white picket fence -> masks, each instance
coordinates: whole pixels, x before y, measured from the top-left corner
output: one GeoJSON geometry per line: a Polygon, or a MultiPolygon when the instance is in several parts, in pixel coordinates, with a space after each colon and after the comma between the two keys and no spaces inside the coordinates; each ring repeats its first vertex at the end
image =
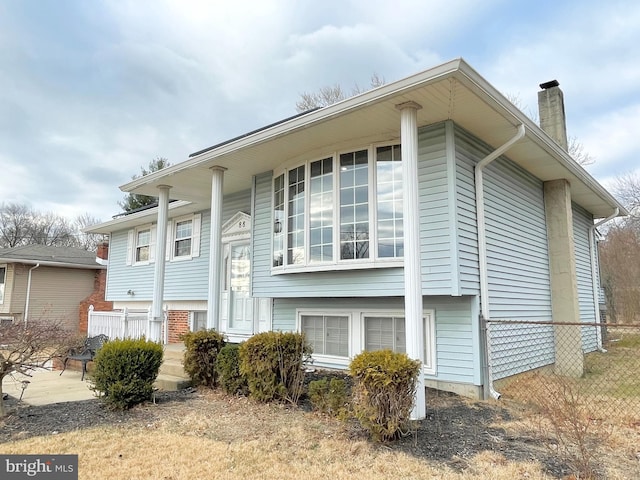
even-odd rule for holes
{"type": "MultiPolygon", "coordinates": [[[[152,319],[151,309],[145,310],[133,310],[125,309],[121,311],[95,311],[93,305],[89,307],[87,336],[93,336],[101,334],[107,335],[110,339],[141,338],[161,338],[160,332],[153,332],[150,330],[154,327],[152,319]],[[153,333],[157,335],[150,335],[153,333]]],[[[167,312],[165,309],[162,330],[164,343],[167,343],[168,338],[167,317],[167,312]]]]}

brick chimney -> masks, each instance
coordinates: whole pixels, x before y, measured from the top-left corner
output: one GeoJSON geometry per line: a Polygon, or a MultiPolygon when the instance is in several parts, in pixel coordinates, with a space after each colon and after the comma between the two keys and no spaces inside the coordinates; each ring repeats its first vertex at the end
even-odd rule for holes
{"type": "MultiPolygon", "coordinates": [[[[108,260],[108,255],[109,245],[108,241],[102,241],[99,245],[98,243],[96,255],[97,259],[106,260],[104,261],[108,260]]],[[[104,262],[100,262],[98,263],[102,263],[104,262]]]]}
{"type": "Polygon", "coordinates": [[[556,79],[539,85],[542,90],[538,92],[538,103],[540,122],[540,126],[560,147],[566,151],[568,150],[568,145],[566,129],[566,122],[563,93],[559,87],[559,83],[556,79]]]}

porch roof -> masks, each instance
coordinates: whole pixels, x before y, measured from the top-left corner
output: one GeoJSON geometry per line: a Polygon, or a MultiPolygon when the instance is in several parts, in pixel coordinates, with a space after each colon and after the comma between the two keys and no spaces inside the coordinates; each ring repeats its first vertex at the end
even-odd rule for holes
{"type": "Polygon", "coordinates": [[[415,102],[424,107],[417,112],[419,127],[450,119],[495,149],[514,136],[519,124],[524,124],[527,133],[505,155],[542,181],[564,178],[570,182],[573,200],[599,219],[608,216],[618,207],[621,215],[628,214],[623,206],[564,151],[540,128],[462,59],[456,59],[398,81],[387,84],[330,106],[307,112],[193,154],[186,160],[130,182],[120,187],[122,191],[155,196],[159,185],[171,185],[170,199],[185,200],[203,209],[210,206],[211,184],[210,167],[221,166],[227,169],[224,179],[224,194],[249,189],[253,176],[277,168],[290,161],[320,157],[342,149],[375,142],[400,140],[400,113],[396,106],[405,102],[415,102]]]}

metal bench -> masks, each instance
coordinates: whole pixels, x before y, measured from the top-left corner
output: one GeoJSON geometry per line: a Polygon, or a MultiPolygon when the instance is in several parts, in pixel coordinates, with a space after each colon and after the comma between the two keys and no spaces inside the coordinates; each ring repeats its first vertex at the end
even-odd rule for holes
{"type": "Polygon", "coordinates": [[[83,381],[87,368],[87,363],[93,360],[97,352],[109,338],[103,334],[100,335],[89,337],[85,340],[82,347],[78,348],[73,348],[69,350],[63,361],[63,368],[60,375],[66,370],[68,360],[82,361],[82,374],[81,381],[83,381]]]}

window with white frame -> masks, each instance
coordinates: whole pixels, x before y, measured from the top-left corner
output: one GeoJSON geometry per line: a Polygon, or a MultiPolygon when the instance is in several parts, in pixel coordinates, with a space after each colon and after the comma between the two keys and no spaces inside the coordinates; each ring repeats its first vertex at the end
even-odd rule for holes
{"type": "MultiPolygon", "coordinates": [[[[364,327],[364,349],[373,351],[376,350],[389,349],[401,353],[406,353],[406,337],[405,318],[401,315],[386,315],[383,313],[364,313],[362,316],[364,327]]],[[[435,326],[432,311],[426,311],[423,318],[424,344],[424,370],[428,373],[435,373],[435,326]]]]}
{"type": "Polygon", "coordinates": [[[0,266],[0,304],[4,303],[5,281],[6,283],[6,266],[0,266]]]}
{"type": "Polygon", "coordinates": [[[170,243],[167,248],[167,259],[172,260],[184,260],[199,256],[201,214],[194,214],[172,219],[169,224],[169,233],[170,243]]]}
{"type": "Polygon", "coordinates": [[[207,311],[192,311],[190,317],[191,315],[191,331],[194,332],[208,329],[207,328],[207,311]]]}
{"type": "Polygon", "coordinates": [[[145,228],[136,229],[135,236],[135,252],[134,263],[145,263],[149,262],[150,258],[151,238],[151,227],[145,228]]]}
{"type": "Polygon", "coordinates": [[[292,167],[273,179],[273,253],[272,264],[275,271],[280,269],[330,266],[400,259],[404,253],[403,234],[401,153],[399,145],[384,145],[340,153],[292,167]]]}
{"type": "Polygon", "coordinates": [[[349,356],[349,317],[341,315],[303,314],[300,317],[300,324],[302,333],[304,333],[307,340],[312,346],[314,354],[347,357],[349,356]]]}

